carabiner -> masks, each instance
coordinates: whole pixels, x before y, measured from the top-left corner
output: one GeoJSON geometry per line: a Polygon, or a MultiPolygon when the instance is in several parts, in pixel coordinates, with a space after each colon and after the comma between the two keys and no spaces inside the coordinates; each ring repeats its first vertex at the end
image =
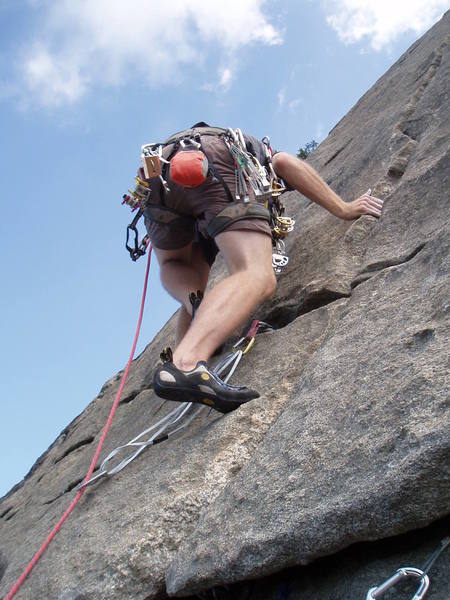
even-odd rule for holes
{"type": "Polygon", "coordinates": [[[247,341],[247,339],[246,337],[242,337],[232,346],[231,351],[233,352],[237,352],[242,344],[247,341]]]}
{"type": "Polygon", "coordinates": [[[280,268],[280,269],[288,265],[289,259],[286,255],[282,255],[277,253],[273,253],[272,256],[272,263],[274,268],[280,268]]]}
{"type": "Polygon", "coordinates": [[[242,337],[236,342],[232,348],[232,352],[237,352],[242,344],[246,343],[245,347],[242,351],[243,355],[247,354],[253,346],[255,342],[255,337],[259,331],[260,321],[256,319],[254,319],[251,324],[250,328],[246,335],[242,337]]]}
{"type": "Polygon", "coordinates": [[[198,142],[192,138],[187,137],[181,140],[180,141],[180,147],[183,149],[187,147],[188,146],[192,146],[197,150],[201,148],[201,143],[198,142]]]}
{"type": "Polygon", "coordinates": [[[276,178],[272,180],[271,192],[271,196],[275,199],[279,197],[286,189],[286,188],[283,181],[278,178],[272,166],[273,174],[274,174],[276,178]]]}
{"type": "Polygon", "coordinates": [[[248,343],[244,350],[243,351],[243,355],[245,355],[250,351],[253,346],[255,342],[255,338],[253,336],[248,342],[248,343]]]}
{"type": "Polygon", "coordinates": [[[82,482],[75,487],[75,491],[80,491],[84,488],[88,487],[99,479],[105,476],[109,475],[109,473],[105,470],[100,470],[97,474],[92,476],[88,481],[83,480],[82,482]]]}
{"type": "Polygon", "coordinates": [[[135,261],[141,256],[145,255],[147,247],[149,243],[149,236],[145,235],[139,243],[138,236],[138,231],[136,226],[132,223],[127,226],[126,239],[126,248],[128,251],[132,260],[135,261]],[[130,245],[130,238],[131,234],[133,237],[133,243],[134,247],[130,245]]]}
{"type": "Polygon", "coordinates": [[[275,219],[277,233],[284,236],[293,231],[295,223],[295,220],[289,217],[281,216],[277,216],[275,219]]]}
{"type": "Polygon", "coordinates": [[[269,136],[264,136],[261,141],[268,149],[271,149],[270,143],[270,139],[269,136]]]}
{"type": "Polygon", "coordinates": [[[246,354],[250,351],[253,346],[255,342],[255,338],[253,337],[250,338],[246,336],[241,338],[235,343],[231,349],[232,352],[234,353],[238,352],[242,352],[242,356],[246,354]],[[241,348],[239,347],[245,344],[245,347],[241,348]]]}
{"type": "Polygon", "coordinates": [[[417,578],[421,580],[419,588],[411,600],[422,600],[426,594],[430,584],[428,576],[421,570],[413,567],[402,567],[397,570],[396,573],[379,586],[370,589],[367,594],[366,600],[375,600],[379,598],[390,588],[396,585],[400,581],[406,578],[411,577],[417,578]]]}

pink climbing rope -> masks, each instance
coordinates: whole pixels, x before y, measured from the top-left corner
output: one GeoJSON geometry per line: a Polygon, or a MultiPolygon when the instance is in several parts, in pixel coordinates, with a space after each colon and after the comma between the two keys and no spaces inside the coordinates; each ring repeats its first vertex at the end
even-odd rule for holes
{"type": "MultiPolygon", "coordinates": [[[[117,410],[129,372],[136,348],[142,323],[150,269],[152,248],[150,244],[149,249],[140,309],[134,340],[128,361],[122,377],[121,382],[99,442],[83,483],[87,483],[91,477],[100,454],[105,440],[117,410]]],[[[20,588],[52,541],[81,499],[86,489],[85,485],[78,492],[76,496],[52,530],[46,539],[22,573],[5,598],[5,600],[11,600],[20,588]]]]}

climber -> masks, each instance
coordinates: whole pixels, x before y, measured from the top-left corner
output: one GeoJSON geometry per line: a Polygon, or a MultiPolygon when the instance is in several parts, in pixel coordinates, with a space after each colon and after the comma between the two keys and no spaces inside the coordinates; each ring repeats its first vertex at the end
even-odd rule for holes
{"type": "Polygon", "coordinates": [[[380,218],[383,202],[367,193],[351,202],[344,202],[308,164],[284,152],[277,152],[271,158],[264,143],[251,136],[241,134],[240,130],[220,130],[201,122],[186,131],[173,136],[155,150],[147,152],[145,175],[152,194],[144,214],[146,227],[160,266],[160,275],[163,286],[181,305],[176,331],[176,346],[172,358],[157,368],[153,377],[153,387],[156,394],[164,398],[177,401],[195,401],[209,405],[221,412],[227,412],[258,396],[258,392],[244,387],[225,384],[208,366],[208,361],[218,347],[240,326],[248,319],[255,307],[273,294],[277,285],[272,263],[272,238],[268,217],[255,202],[259,193],[267,187],[264,173],[273,167],[272,173],[338,218],[352,220],[364,214],[380,218]],[[218,250],[222,253],[229,274],[205,295],[192,320],[192,292],[198,289],[202,294],[206,287],[211,266],[218,250]],[[243,171],[246,163],[245,152],[257,158],[255,164],[264,166],[263,170],[256,169],[254,181],[243,171]],[[155,157],[162,161],[164,171],[154,170],[155,157]],[[170,171],[164,168],[170,160],[170,171]]]}

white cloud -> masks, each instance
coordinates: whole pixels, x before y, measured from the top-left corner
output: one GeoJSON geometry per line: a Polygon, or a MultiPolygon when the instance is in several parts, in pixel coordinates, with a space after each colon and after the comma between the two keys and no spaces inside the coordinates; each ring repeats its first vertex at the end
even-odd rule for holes
{"type": "Polygon", "coordinates": [[[218,94],[229,90],[232,84],[233,78],[234,76],[232,67],[220,67],[217,71],[218,78],[214,81],[209,81],[201,86],[201,89],[205,91],[218,94]]]}
{"type": "Polygon", "coordinates": [[[327,22],[337,33],[342,42],[349,44],[368,39],[372,48],[378,51],[388,46],[400,35],[408,31],[412,31],[418,35],[425,31],[442,16],[443,12],[448,8],[448,0],[322,0],[322,7],[326,14],[327,22]]]}
{"type": "Polygon", "coordinates": [[[281,88],[283,89],[280,89],[277,95],[279,108],[281,108],[284,106],[286,98],[286,92],[285,88],[281,88]]]}
{"type": "Polygon", "coordinates": [[[302,104],[302,99],[300,98],[295,98],[289,102],[289,110],[292,112],[296,112],[297,108],[302,104]]]}
{"type": "Polygon", "coordinates": [[[67,63],[71,61],[70,56],[65,57],[61,56],[53,57],[45,47],[40,47],[37,43],[33,49],[32,55],[28,58],[23,66],[25,78],[30,92],[36,92],[40,95],[42,103],[48,105],[65,101],[68,102],[73,102],[79,99],[84,93],[86,89],[87,81],[82,78],[80,70],[76,64],[72,64],[71,68],[67,69],[67,63]],[[47,85],[42,86],[43,82],[47,82],[47,85]]]}
{"type": "MultiPolygon", "coordinates": [[[[267,0],[171,0],[165,3],[158,0],[58,0],[28,0],[43,20],[38,33],[23,51],[20,66],[23,87],[33,100],[50,107],[76,101],[97,85],[124,85],[136,77],[153,86],[181,81],[188,66],[202,66],[215,52],[219,63],[225,58],[231,63],[237,51],[250,44],[278,45],[282,41],[279,33],[270,23],[263,10],[267,0]]],[[[222,68],[219,73],[219,82],[213,88],[229,89],[234,74],[230,68],[222,68]]]]}
{"type": "Polygon", "coordinates": [[[229,68],[224,68],[221,73],[220,79],[219,82],[219,86],[224,90],[228,90],[230,87],[232,82],[233,76],[232,70],[229,68]]]}

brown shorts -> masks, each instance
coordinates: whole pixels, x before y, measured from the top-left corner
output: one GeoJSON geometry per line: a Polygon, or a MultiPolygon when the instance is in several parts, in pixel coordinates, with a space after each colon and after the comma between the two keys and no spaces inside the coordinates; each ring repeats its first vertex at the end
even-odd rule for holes
{"type": "MultiPolygon", "coordinates": [[[[166,250],[173,250],[181,248],[192,242],[201,242],[204,246],[204,240],[209,240],[205,246],[213,247],[212,241],[207,232],[207,228],[212,219],[229,204],[229,199],[222,183],[208,174],[207,180],[200,187],[188,189],[174,183],[168,175],[167,180],[171,191],[163,194],[161,181],[157,179],[151,180],[151,202],[159,203],[162,197],[165,206],[180,215],[192,218],[192,225],[186,224],[179,226],[159,223],[146,218],[145,224],[152,243],[156,248],[166,250]]],[[[223,139],[217,136],[201,136],[202,149],[228,186],[234,198],[236,182],[234,162],[223,139]]],[[[266,220],[256,219],[243,219],[231,224],[225,230],[245,230],[258,231],[271,236],[270,225],[266,220]]],[[[164,155],[168,156],[171,151],[171,146],[164,149],[164,155]]],[[[206,252],[209,263],[215,259],[206,252]]]]}

